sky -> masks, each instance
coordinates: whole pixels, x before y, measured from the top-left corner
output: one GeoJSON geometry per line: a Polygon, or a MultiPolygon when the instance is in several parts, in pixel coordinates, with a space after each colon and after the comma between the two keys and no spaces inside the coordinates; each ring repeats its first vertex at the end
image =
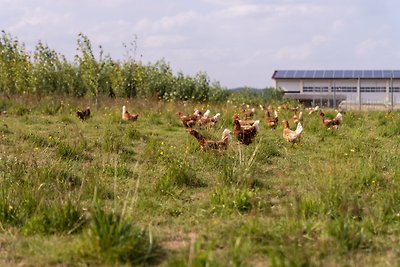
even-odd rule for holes
{"type": "Polygon", "coordinates": [[[259,88],[272,87],[271,77],[275,69],[399,69],[400,57],[400,1],[395,0],[196,0],[16,0],[0,0],[0,28],[26,46],[27,50],[33,52],[39,40],[72,61],[77,51],[78,34],[82,33],[88,37],[95,48],[102,46],[104,52],[116,60],[124,60],[129,55],[145,64],[152,64],[159,60],[163,60],[169,64],[175,73],[181,72],[187,75],[194,75],[199,72],[206,72],[211,81],[219,82],[222,87],[233,88],[245,86],[259,88]]]}

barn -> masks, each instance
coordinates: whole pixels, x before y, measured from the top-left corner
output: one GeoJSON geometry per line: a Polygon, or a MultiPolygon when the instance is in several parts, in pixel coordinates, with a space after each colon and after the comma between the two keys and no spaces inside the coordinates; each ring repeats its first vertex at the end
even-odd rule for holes
{"type": "Polygon", "coordinates": [[[275,70],[272,76],[273,83],[273,87],[284,91],[285,98],[298,100],[306,105],[314,105],[336,107],[340,104],[355,108],[376,107],[392,107],[400,106],[400,70],[275,70]]]}

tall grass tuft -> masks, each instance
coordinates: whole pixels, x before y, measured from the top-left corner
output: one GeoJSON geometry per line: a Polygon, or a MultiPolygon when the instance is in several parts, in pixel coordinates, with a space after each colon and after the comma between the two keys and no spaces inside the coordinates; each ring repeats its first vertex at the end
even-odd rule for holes
{"type": "Polygon", "coordinates": [[[87,236],[91,252],[93,257],[99,256],[107,261],[114,262],[124,262],[134,264],[142,264],[152,262],[161,255],[161,249],[157,242],[153,237],[150,227],[147,229],[141,229],[131,223],[127,217],[120,213],[106,211],[101,207],[99,203],[95,203],[91,215],[90,225],[87,232],[87,236]]]}
{"type": "Polygon", "coordinates": [[[37,211],[24,225],[23,232],[27,234],[49,234],[62,233],[69,234],[79,232],[83,227],[86,222],[82,208],[79,203],[75,203],[70,199],[65,200],[67,201],[63,201],[46,204],[44,207],[40,207],[37,211]]]}
{"type": "Polygon", "coordinates": [[[185,186],[190,187],[200,187],[205,186],[205,183],[199,179],[196,175],[196,173],[192,167],[186,162],[183,160],[179,159],[171,162],[167,170],[164,175],[159,178],[157,185],[157,189],[162,192],[171,192],[174,188],[179,187],[185,186]]]}

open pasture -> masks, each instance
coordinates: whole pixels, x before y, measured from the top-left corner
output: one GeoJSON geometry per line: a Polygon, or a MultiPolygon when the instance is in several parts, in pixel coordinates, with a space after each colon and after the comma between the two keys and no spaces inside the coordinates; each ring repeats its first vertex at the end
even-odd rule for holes
{"type": "MultiPolygon", "coordinates": [[[[229,104],[172,103],[119,99],[100,99],[97,106],[92,99],[55,98],[38,101],[19,97],[14,100],[1,98],[0,133],[0,265],[36,266],[137,265],[182,266],[334,266],[338,265],[379,266],[397,265],[400,254],[400,112],[348,112],[344,114],[342,126],[337,130],[327,130],[317,113],[310,115],[304,110],[303,134],[300,144],[291,144],[282,139],[283,119],[288,119],[291,129],[295,128],[290,110],[280,110],[277,129],[266,128],[263,111],[256,107],[255,119],[261,119],[258,133],[253,143],[248,146],[238,144],[235,136],[226,151],[201,151],[198,143],[181,124],[175,112],[192,113],[195,108],[221,114],[220,120],[213,129],[194,127],[208,138],[217,140],[225,128],[233,130],[232,116],[241,109],[229,104]],[[129,111],[140,114],[136,121],[121,121],[121,109],[124,104],[129,111]],[[91,117],[83,122],[76,115],[76,110],[91,106],[91,117]]],[[[334,111],[324,110],[327,116],[333,117],[334,111]]],[[[275,109],[279,103],[270,103],[275,109]]]]}

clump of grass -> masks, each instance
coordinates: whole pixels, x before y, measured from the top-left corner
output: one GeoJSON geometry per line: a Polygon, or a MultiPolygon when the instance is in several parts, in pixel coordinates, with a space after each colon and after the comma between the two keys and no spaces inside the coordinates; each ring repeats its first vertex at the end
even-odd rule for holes
{"type": "Polygon", "coordinates": [[[308,219],[316,217],[320,215],[323,210],[321,204],[320,199],[316,198],[313,196],[307,195],[303,195],[303,196],[296,198],[296,209],[297,215],[301,218],[308,219]]]}
{"type": "Polygon", "coordinates": [[[12,113],[14,113],[18,116],[23,116],[31,112],[31,111],[28,107],[20,105],[18,105],[14,107],[14,112],[12,113]]]}
{"type": "Polygon", "coordinates": [[[86,222],[82,208],[79,203],[73,203],[72,199],[67,199],[64,203],[64,201],[46,204],[45,207],[40,207],[34,215],[25,223],[23,231],[27,234],[46,234],[65,233],[69,234],[79,232],[83,227],[86,222]]]}
{"type": "Polygon", "coordinates": [[[8,134],[12,133],[7,124],[1,124],[0,127],[0,134],[8,134]]]}
{"type": "Polygon", "coordinates": [[[119,165],[114,167],[110,166],[106,166],[103,170],[103,172],[107,175],[111,177],[115,175],[117,177],[132,177],[134,173],[133,172],[133,171],[129,169],[126,165],[119,165]]]}
{"type": "Polygon", "coordinates": [[[18,216],[18,211],[17,206],[14,202],[13,204],[11,197],[5,194],[6,190],[3,189],[1,193],[0,202],[0,224],[9,224],[13,225],[17,224],[19,219],[18,216]]]}
{"type": "Polygon", "coordinates": [[[208,241],[203,238],[198,238],[198,240],[192,237],[189,245],[188,250],[186,250],[178,256],[169,261],[167,266],[181,267],[188,266],[220,266],[217,255],[214,251],[217,246],[217,241],[208,241]]]}
{"type": "Polygon", "coordinates": [[[355,220],[350,217],[344,216],[339,217],[339,218],[329,221],[327,227],[329,235],[335,238],[335,240],[340,251],[345,252],[357,250],[361,248],[366,248],[370,246],[370,237],[367,236],[368,234],[363,227],[360,221],[355,220]]]}
{"type": "Polygon", "coordinates": [[[76,146],[73,147],[67,143],[63,142],[59,142],[57,145],[57,149],[56,151],[59,156],[64,159],[71,160],[78,160],[82,158],[83,156],[83,150],[76,146]]]}
{"type": "Polygon", "coordinates": [[[58,113],[59,111],[63,106],[63,102],[62,101],[58,101],[52,100],[54,101],[46,101],[44,105],[42,106],[42,110],[44,114],[53,116],[54,115],[58,113]]]}
{"type": "Polygon", "coordinates": [[[67,115],[63,115],[62,117],[61,115],[60,121],[66,124],[70,124],[74,122],[74,121],[71,117],[67,115]]]}
{"type": "Polygon", "coordinates": [[[258,143],[254,149],[249,149],[243,148],[239,146],[236,152],[235,156],[227,156],[222,159],[222,163],[219,169],[219,177],[222,184],[227,185],[245,186],[250,187],[254,186],[257,182],[257,178],[255,174],[256,166],[254,163],[258,156],[260,151],[260,143],[258,143]]]}
{"type": "Polygon", "coordinates": [[[130,128],[126,131],[126,135],[129,140],[139,140],[145,137],[144,135],[139,132],[141,131],[139,131],[135,128],[130,128]]]}
{"type": "Polygon", "coordinates": [[[32,133],[25,134],[21,137],[25,140],[29,140],[34,146],[39,147],[45,148],[51,146],[53,146],[53,143],[51,142],[46,138],[42,136],[35,134],[31,132],[32,133]]]}
{"type": "Polygon", "coordinates": [[[205,183],[199,179],[196,175],[195,171],[193,169],[188,163],[183,160],[177,160],[171,162],[166,172],[159,180],[157,185],[157,189],[162,192],[170,192],[173,188],[185,186],[190,187],[200,187],[205,186],[205,183]]]}
{"type": "Polygon", "coordinates": [[[102,143],[101,141],[101,145],[102,147],[104,152],[117,152],[121,150],[124,146],[124,145],[120,137],[120,134],[118,134],[114,131],[110,129],[107,129],[104,134],[103,139],[102,143]]]}
{"type": "Polygon", "coordinates": [[[258,209],[259,210],[263,208],[263,204],[256,191],[257,190],[245,188],[241,189],[233,189],[224,187],[222,188],[216,188],[213,193],[211,199],[211,203],[216,204],[223,208],[227,208],[236,210],[243,213],[249,212],[254,209],[258,209]]]}
{"type": "Polygon", "coordinates": [[[72,172],[68,166],[68,165],[61,162],[54,162],[55,166],[51,165],[42,167],[37,170],[37,177],[40,182],[52,185],[52,186],[61,190],[70,190],[75,188],[81,185],[82,181],[80,177],[72,172]]]}
{"type": "Polygon", "coordinates": [[[123,262],[133,264],[142,264],[149,263],[157,259],[162,254],[161,249],[158,243],[154,238],[150,229],[140,229],[139,227],[135,226],[122,214],[114,212],[107,212],[101,207],[99,203],[96,203],[92,211],[90,223],[87,233],[88,244],[90,253],[89,257],[100,257],[109,262],[123,262]]]}

